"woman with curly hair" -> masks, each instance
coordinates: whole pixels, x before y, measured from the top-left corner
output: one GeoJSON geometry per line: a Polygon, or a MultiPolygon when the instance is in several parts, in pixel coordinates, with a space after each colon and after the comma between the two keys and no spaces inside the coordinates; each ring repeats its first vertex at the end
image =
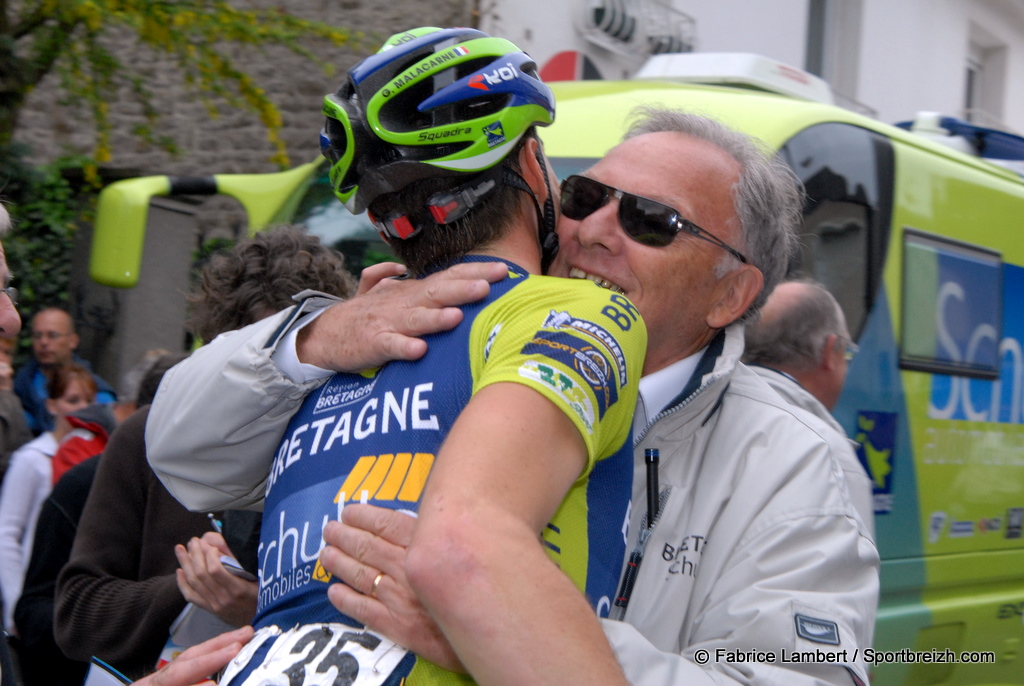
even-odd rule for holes
{"type": "Polygon", "coordinates": [[[310,288],[345,299],[355,294],[357,284],[352,275],[343,268],[340,253],[320,243],[317,238],[294,226],[283,226],[265,231],[237,244],[230,252],[214,255],[203,269],[198,286],[188,298],[191,314],[186,326],[199,340],[210,341],[222,332],[232,331],[276,313],[294,304],[292,296],[310,288]]]}

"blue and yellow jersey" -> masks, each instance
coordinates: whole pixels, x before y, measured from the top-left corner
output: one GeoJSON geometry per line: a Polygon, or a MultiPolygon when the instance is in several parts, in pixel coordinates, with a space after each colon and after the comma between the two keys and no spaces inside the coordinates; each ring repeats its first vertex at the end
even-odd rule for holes
{"type": "MultiPolygon", "coordinates": [[[[283,628],[325,622],[358,623],[340,614],[327,600],[326,585],[336,581],[318,562],[322,529],[329,519],[337,519],[345,503],[362,502],[415,513],[433,462],[454,421],[476,391],[493,383],[510,382],[528,385],[563,410],[579,430],[587,449],[589,463],[541,535],[549,555],[586,595],[599,614],[607,615],[622,566],[632,478],[631,426],[646,343],[646,328],[629,300],[589,282],[530,275],[509,262],[509,277],[492,286],[488,298],[464,308],[464,320],[454,330],[429,337],[428,354],[416,362],[393,362],[370,374],[337,374],[307,399],[292,421],[275,457],[268,483],[259,558],[260,586],[256,628],[273,625],[283,628]]],[[[407,684],[451,682],[452,675],[421,661],[407,684]],[[446,677],[419,678],[424,673],[446,677]]],[[[413,661],[411,655],[402,668],[407,671],[413,661]]]]}

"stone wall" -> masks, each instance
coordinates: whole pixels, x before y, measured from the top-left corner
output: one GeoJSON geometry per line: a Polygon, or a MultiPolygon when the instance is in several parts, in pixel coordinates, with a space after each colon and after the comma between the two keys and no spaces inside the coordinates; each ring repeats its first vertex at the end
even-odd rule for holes
{"type": "MultiPolygon", "coordinates": [[[[364,36],[363,40],[343,49],[311,40],[311,50],[337,67],[336,75],[327,76],[309,61],[279,47],[233,49],[231,54],[237,65],[252,76],[282,111],[284,129],[282,133],[293,165],[300,164],[318,156],[317,135],[321,125],[320,105],[324,94],[335,89],[347,68],[377,48],[384,38],[399,30],[424,25],[448,26],[469,24],[469,1],[460,0],[234,0],[238,8],[280,8],[301,17],[348,28],[364,36]]],[[[142,144],[131,133],[133,126],[143,122],[142,112],[127,92],[109,107],[115,128],[111,168],[147,174],[198,175],[210,173],[249,173],[278,171],[269,160],[274,152],[257,117],[223,107],[219,117],[211,120],[199,99],[185,92],[173,62],[128,44],[118,52],[121,59],[142,66],[149,79],[149,87],[157,94],[156,105],[164,116],[159,133],[171,136],[183,151],[176,157],[142,144]]],[[[17,139],[31,145],[37,162],[48,161],[67,151],[90,152],[94,142],[85,112],[61,104],[62,96],[53,77],[31,94],[19,120],[17,139]]]]}
{"type": "MultiPolygon", "coordinates": [[[[79,352],[102,376],[115,384],[146,349],[185,350],[185,293],[189,288],[190,256],[203,240],[214,237],[238,237],[246,233],[245,213],[233,198],[194,199],[199,205],[161,199],[151,211],[139,287],[125,291],[97,285],[86,276],[92,231],[85,225],[78,234],[73,265],[70,309],[81,337],[79,352]]],[[[350,66],[376,49],[390,34],[413,27],[470,25],[473,0],[234,0],[236,8],[279,7],[295,15],[348,28],[359,38],[344,49],[311,41],[311,51],[337,67],[330,77],[308,60],[279,47],[231,49],[232,60],[264,89],[283,114],[283,137],[293,166],[319,157],[318,134],[324,120],[320,112],[323,95],[336,89],[350,66]]],[[[174,64],[126,41],[117,51],[121,59],[143,67],[162,119],[158,133],[172,137],[182,152],[175,156],[141,143],[130,131],[144,120],[140,107],[125,93],[109,106],[115,131],[112,137],[112,160],[103,167],[110,176],[165,174],[179,176],[199,176],[217,173],[265,173],[279,170],[270,160],[274,151],[257,116],[226,108],[212,120],[199,98],[187,93],[174,64]]],[[[96,143],[85,112],[63,103],[53,76],[30,95],[18,125],[17,140],[31,145],[34,163],[43,163],[69,153],[90,153],[96,143]]]]}

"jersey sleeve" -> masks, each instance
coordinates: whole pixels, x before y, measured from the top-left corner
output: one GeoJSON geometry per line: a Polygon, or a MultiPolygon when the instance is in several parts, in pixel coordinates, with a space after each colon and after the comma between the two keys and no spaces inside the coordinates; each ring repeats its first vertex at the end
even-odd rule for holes
{"type": "Polygon", "coordinates": [[[646,327],[636,308],[624,297],[588,281],[532,276],[486,307],[474,321],[471,337],[471,364],[473,372],[473,392],[493,383],[512,382],[527,385],[548,398],[568,416],[580,432],[588,449],[588,474],[595,461],[614,453],[630,436],[647,339],[646,327]]]}

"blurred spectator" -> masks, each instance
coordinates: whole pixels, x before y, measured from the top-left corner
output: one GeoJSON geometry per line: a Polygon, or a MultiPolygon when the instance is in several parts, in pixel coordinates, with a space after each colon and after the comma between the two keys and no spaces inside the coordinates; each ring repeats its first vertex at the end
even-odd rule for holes
{"type": "Polygon", "coordinates": [[[16,337],[0,337],[0,483],[9,465],[11,454],[15,450],[32,439],[32,434],[27,425],[23,408],[19,399],[13,391],[13,358],[16,345],[16,337]]]}
{"type": "Polygon", "coordinates": [[[202,273],[199,285],[189,297],[191,313],[187,326],[194,335],[204,341],[210,341],[221,333],[238,329],[294,305],[293,297],[305,290],[314,290],[346,298],[355,294],[357,283],[345,268],[343,255],[329,247],[320,244],[319,239],[296,227],[283,226],[257,235],[253,238],[239,243],[228,253],[214,256],[202,273]]]}
{"type": "MultiPolygon", "coordinates": [[[[2,245],[0,245],[0,283],[4,292],[0,297],[0,338],[13,339],[21,329],[21,320],[16,308],[17,291],[10,286],[11,275],[8,270],[2,245]]],[[[0,686],[16,686],[14,668],[7,649],[7,637],[5,633],[0,638],[0,686]]],[[[0,237],[5,236],[11,225],[10,218],[5,207],[0,202],[0,237]]]]}
{"type": "MultiPolygon", "coordinates": [[[[20,637],[18,654],[24,686],[81,686],[89,662],[70,660],[58,647],[54,638],[54,599],[58,575],[69,559],[78,525],[100,460],[99,451],[69,469],[55,484],[53,491],[44,503],[39,516],[31,558],[26,574],[23,591],[16,608],[15,621],[20,637]]],[[[172,355],[163,349],[148,352],[125,376],[117,406],[150,405],[163,373],[186,355],[172,355]]],[[[73,430],[59,448],[55,461],[73,441],[73,430]]],[[[102,407],[110,414],[113,423],[114,412],[108,405],[92,405],[77,414],[102,407]]]]}
{"type": "Polygon", "coordinates": [[[72,468],[58,481],[40,511],[30,562],[26,572],[23,591],[17,603],[14,618],[19,633],[18,652],[23,686],[81,686],[89,663],[69,660],[56,645],[53,635],[54,597],[57,575],[68,559],[79,520],[101,456],[97,454],[72,468]]]}
{"type": "MultiPolygon", "coordinates": [[[[12,276],[8,269],[2,245],[0,245],[0,283],[2,287],[3,297],[0,297],[0,338],[15,338],[21,329],[21,319],[16,307],[17,291],[11,287],[12,276]]],[[[5,236],[11,225],[10,217],[5,207],[0,202],[0,237],[5,236]]]]}
{"type": "Polygon", "coordinates": [[[102,452],[112,431],[138,408],[137,398],[140,385],[144,378],[169,351],[161,349],[149,350],[124,376],[116,403],[96,403],[66,417],[73,429],[62,442],[52,460],[54,485],[68,469],[90,457],[102,452]]]}
{"type": "MultiPolygon", "coordinates": [[[[744,361],[787,401],[816,415],[838,434],[849,440],[844,430],[831,414],[844,386],[849,363],[858,349],[850,336],[843,311],[835,299],[821,283],[808,279],[784,282],[778,285],[768,298],[756,323],[747,326],[744,361]]],[[[874,530],[872,484],[864,468],[851,454],[840,453],[842,467],[855,506],[870,531],[874,530]]]]}
{"type": "MultiPolygon", "coordinates": [[[[219,563],[220,551],[229,549],[204,514],[189,512],[168,493],[148,465],[143,437],[149,409],[145,406],[126,420],[110,438],[82,516],[69,561],[57,581],[54,630],[58,645],[70,659],[84,661],[97,656],[134,679],[152,670],[168,638],[170,626],[186,605],[186,599],[228,621],[237,621],[244,603],[245,622],[250,620],[256,607],[256,584],[228,574],[219,563]],[[188,580],[178,569],[180,555],[186,564],[212,557],[216,564],[198,570],[190,566],[188,580]],[[224,596],[231,599],[226,605],[219,602],[224,596]]],[[[190,297],[192,312],[188,328],[205,341],[292,305],[291,296],[309,288],[348,298],[355,291],[355,280],[345,271],[342,254],[320,244],[319,239],[295,228],[281,227],[238,243],[228,254],[214,257],[203,271],[197,291],[190,297]]],[[[231,550],[240,559],[247,556],[231,550]]]]}
{"type": "MultiPolygon", "coordinates": [[[[53,417],[46,407],[46,373],[58,366],[73,362],[91,371],[89,364],[74,354],[79,342],[72,318],[66,311],[56,308],[47,308],[36,314],[32,321],[32,347],[33,357],[17,372],[14,382],[14,389],[22,403],[30,430],[37,435],[53,428],[53,417]]],[[[97,402],[104,403],[113,402],[115,398],[114,390],[101,378],[93,373],[94,382],[97,388],[97,402]]]]}
{"type": "Polygon", "coordinates": [[[118,424],[117,419],[110,404],[93,403],[65,417],[71,429],[59,446],[51,461],[52,469],[51,483],[55,485],[70,468],[87,459],[102,452],[110,435],[118,424]]]}
{"type": "Polygon", "coordinates": [[[38,515],[44,501],[52,489],[52,472],[51,459],[61,441],[71,429],[66,419],[67,415],[92,403],[96,395],[96,385],[89,371],[74,363],[53,368],[48,385],[49,397],[46,402],[49,413],[55,417],[54,430],[46,432],[23,446],[14,453],[0,493],[0,587],[2,587],[4,628],[14,635],[13,616],[16,602],[21,592],[24,576],[31,552],[38,515]]]}

